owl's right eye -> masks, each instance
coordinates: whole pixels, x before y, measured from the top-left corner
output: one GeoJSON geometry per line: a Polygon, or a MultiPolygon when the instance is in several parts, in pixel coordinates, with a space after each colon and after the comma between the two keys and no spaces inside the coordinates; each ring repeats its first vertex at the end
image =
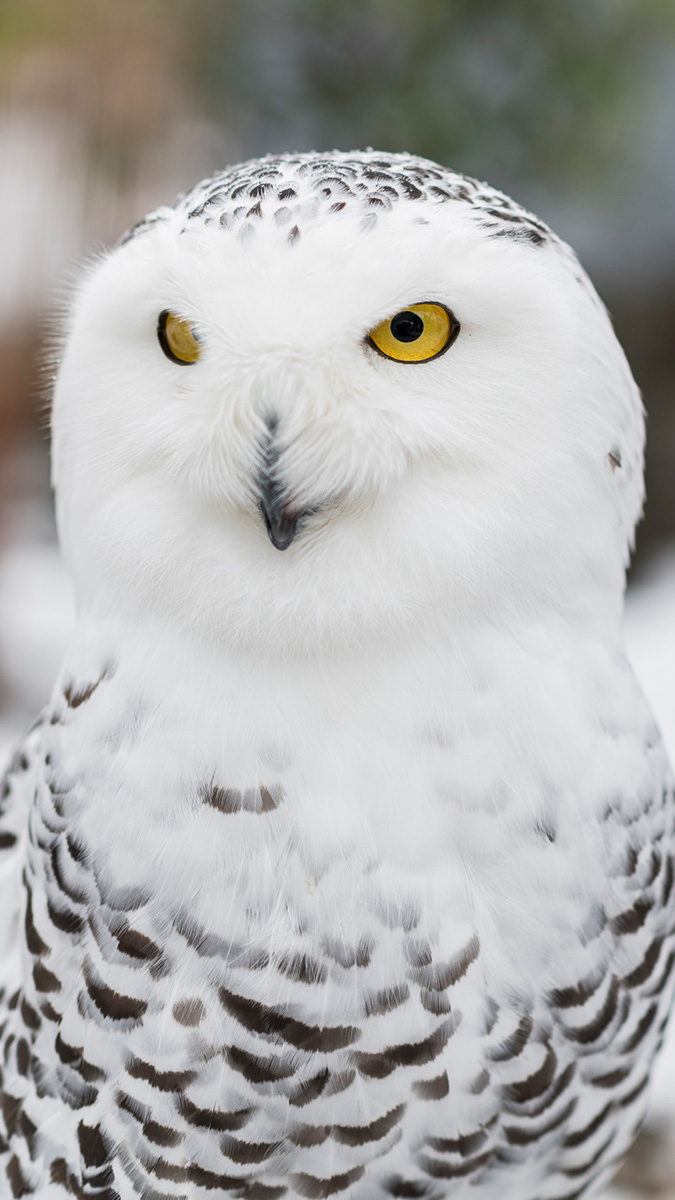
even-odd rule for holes
{"type": "Polygon", "coordinates": [[[452,345],[459,332],[460,326],[453,314],[445,305],[435,302],[424,302],[412,305],[379,323],[367,336],[366,341],[383,357],[399,363],[414,364],[428,363],[442,354],[452,345]]]}
{"type": "Polygon", "coordinates": [[[180,365],[191,365],[199,359],[201,352],[200,339],[193,325],[170,310],[164,310],[159,314],[157,329],[158,340],[164,353],[169,360],[180,365]]]}

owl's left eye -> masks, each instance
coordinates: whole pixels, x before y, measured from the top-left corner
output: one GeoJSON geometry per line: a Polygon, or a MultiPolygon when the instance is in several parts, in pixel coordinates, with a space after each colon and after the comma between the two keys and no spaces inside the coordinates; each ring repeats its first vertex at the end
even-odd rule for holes
{"type": "Polygon", "coordinates": [[[369,332],[366,341],[384,357],[401,363],[424,363],[436,358],[447,350],[454,341],[459,331],[459,323],[449,309],[438,303],[427,302],[413,305],[399,312],[382,322],[369,332]]]}
{"type": "Polygon", "coordinates": [[[191,365],[199,359],[201,353],[200,338],[193,325],[170,310],[164,310],[159,314],[157,329],[158,340],[164,353],[169,360],[180,365],[191,365]]]}

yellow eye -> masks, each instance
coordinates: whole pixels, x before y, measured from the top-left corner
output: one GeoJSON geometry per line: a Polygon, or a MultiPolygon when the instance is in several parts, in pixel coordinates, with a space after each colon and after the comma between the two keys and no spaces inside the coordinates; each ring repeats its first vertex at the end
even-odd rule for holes
{"type": "Polygon", "coordinates": [[[452,313],[442,304],[427,302],[413,305],[382,322],[368,333],[367,341],[384,357],[403,363],[422,363],[430,361],[445,352],[454,341],[460,329],[459,324],[452,313]]]}
{"type": "Polygon", "coordinates": [[[160,315],[158,321],[157,332],[160,345],[165,355],[173,362],[182,365],[191,365],[199,359],[201,352],[200,339],[193,326],[187,321],[168,310],[163,310],[160,315]]]}

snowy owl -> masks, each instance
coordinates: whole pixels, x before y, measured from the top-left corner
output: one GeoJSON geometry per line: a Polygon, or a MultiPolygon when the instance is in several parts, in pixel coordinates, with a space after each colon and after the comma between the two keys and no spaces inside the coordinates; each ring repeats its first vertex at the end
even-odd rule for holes
{"type": "Polygon", "coordinates": [[[225,170],[146,218],[89,270],[75,299],[53,397],[54,471],[60,538],[78,592],[79,622],[50,701],[16,753],[1,796],[0,857],[2,1197],[117,1200],[324,1199],[570,1200],[600,1191],[634,1138],[670,1003],[675,952],[673,782],[658,732],[624,655],[621,627],[625,566],[642,500],[642,413],[638,393],[605,311],[571,250],[534,216],[491,187],[410,155],[364,152],[269,157],[225,170]]]}

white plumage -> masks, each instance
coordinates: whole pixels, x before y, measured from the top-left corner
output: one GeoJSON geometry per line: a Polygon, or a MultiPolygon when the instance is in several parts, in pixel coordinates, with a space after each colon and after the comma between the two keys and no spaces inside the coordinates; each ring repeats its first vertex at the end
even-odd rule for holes
{"type": "Polygon", "coordinates": [[[670,1003],[674,924],[672,779],[658,733],[624,655],[621,628],[625,564],[642,500],[642,415],[639,396],[604,309],[571,251],[535,218],[496,191],[421,159],[370,152],[265,158],[219,174],[148,218],[89,272],[76,297],[54,398],[54,470],[61,541],[77,587],[80,622],[50,702],[10,768],[0,808],[2,1114],[4,1195],[108,1200],[307,1197],[567,1200],[601,1190],[632,1140],[670,1003]],[[446,332],[425,361],[399,361],[378,351],[383,327],[408,356],[430,335],[432,316],[446,332]]]}

